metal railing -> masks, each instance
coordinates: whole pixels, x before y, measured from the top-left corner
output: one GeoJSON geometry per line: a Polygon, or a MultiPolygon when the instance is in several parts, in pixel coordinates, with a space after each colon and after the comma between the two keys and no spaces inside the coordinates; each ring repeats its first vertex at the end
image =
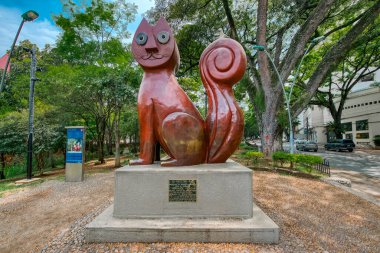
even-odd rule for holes
{"type": "Polygon", "coordinates": [[[330,162],[326,159],[324,159],[322,163],[318,164],[317,164],[313,166],[314,168],[315,169],[322,173],[329,175],[330,178],[331,175],[329,163],[330,162]]]}

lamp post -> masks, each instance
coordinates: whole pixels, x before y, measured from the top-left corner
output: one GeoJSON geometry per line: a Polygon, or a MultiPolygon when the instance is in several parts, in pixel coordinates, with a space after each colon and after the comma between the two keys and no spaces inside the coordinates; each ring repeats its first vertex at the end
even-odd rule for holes
{"type": "Polygon", "coordinates": [[[33,141],[34,119],[34,90],[35,82],[41,80],[35,77],[35,75],[37,62],[36,57],[36,49],[34,46],[32,49],[24,48],[24,50],[30,53],[32,58],[31,62],[30,77],[29,103],[29,119],[28,138],[28,142],[27,163],[27,179],[31,179],[32,177],[32,173],[33,145],[33,141]]]}
{"type": "Polygon", "coordinates": [[[325,39],[325,36],[314,38],[303,55],[301,59],[300,63],[297,68],[293,81],[291,85],[289,94],[286,93],[284,84],[276,66],[272,58],[264,46],[260,45],[254,45],[253,48],[254,49],[258,51],[264,51],[274,68],[280,82],[284,95],[287,108],[289,125],[290,138],[289,143],[290,141],[290,153],[294,155],[294,134],[292,121],[290,107],[291,97],[293,88],[295,84],[295,81],[297,77],[304,58],[309,51],[312,45],[314,45],[321,41],[325,39]]]}
{"type": "Polygon", "coordinates": [[[4,88],[4,83],[7,70],[10,60],[13,50],[17,41],[19,35],[24,23],[32,21],[38,18],[39,16],[40,15],[36,12],[32,10],[30,10],[21,15],[22,19],[22,20],[19,27],[13,42],[11,48],[10,52],[8,56],[4,70],[1,81],[0,86],[0,92],[2,92],[4,88]]]}

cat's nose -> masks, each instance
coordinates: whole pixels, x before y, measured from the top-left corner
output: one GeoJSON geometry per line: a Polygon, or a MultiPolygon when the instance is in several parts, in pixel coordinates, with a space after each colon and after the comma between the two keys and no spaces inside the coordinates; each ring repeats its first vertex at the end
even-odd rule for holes
{"type": "Polygon", "coordinates": [[[149,38],[145,46],[145,50],[148,52],[153,52],[158,51],[157,44],[155,40],[156,39],[150,39],[149,41],[149,38]]]}

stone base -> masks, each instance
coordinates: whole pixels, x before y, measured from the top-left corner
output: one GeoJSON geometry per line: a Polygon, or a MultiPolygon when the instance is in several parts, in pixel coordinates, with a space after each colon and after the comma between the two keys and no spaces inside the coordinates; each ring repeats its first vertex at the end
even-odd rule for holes
{"type": "Polygon", "coordinates": [[[142,219],[121,219],[113,217],[113,205],[108,208],[93,221],[86,226],[86,241],[89,242],[222,242],[245,243],[278,243],[279,237],[279,227],[258,207],[254,203],[253,208],[253,217],[248,219],[192,219],[188,218],[142,219]]]}
{"type": "Polygon", "coordinates": [[[115,171],[115,189],[114,212],[114,217],[129,219],[134,218],[138,219],[147,218],[238,218],[248,218],[252,217],[252,172],[253,171],[229,159],[228,162],[220,164],[204,164],[191,166],[171,167],[162,167],[158,164],[138,166],[125,166],[115,171]],[[175,181],[187,181],[195,183],[193,199],[184,199],[184,201],[174,201],[170,199],[170,182],[175,181]]]}
{"type": "Polygon", "coordinates": [[[65,181],[68,182],[82,182],[84,179],[84,175],[83,164],[81,163],[66,163],[65,176],[65,181]]]}

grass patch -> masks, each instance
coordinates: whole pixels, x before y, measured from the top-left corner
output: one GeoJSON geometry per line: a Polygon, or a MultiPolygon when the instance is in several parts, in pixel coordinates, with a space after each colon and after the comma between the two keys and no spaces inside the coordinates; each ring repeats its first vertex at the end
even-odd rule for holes
{"type": "Polygon", "coordinates": [[[296,166],[296,170],[297,170],[304,173],[310,174],[314,176],[321,177],[326,176],[326,174],[324,174],[313,168],[300,165],[298,165],[296,166]]]}
{"type": "Polygon", "coordinates": [[[42,179],[37,181],[36,181],[32,183],[28,184],[17,185],[13,182],[1,182],[0,185],[0,198],[2,197],[5,192],[26,187],[33,187],[38,185],[44,182],[46,180],[42,179]]]}
{"type": "Polygon", "coordinates": [[[65,175],[63,174],[50,178],[53,180],[61,181],[65,181],[65,175]]]}

